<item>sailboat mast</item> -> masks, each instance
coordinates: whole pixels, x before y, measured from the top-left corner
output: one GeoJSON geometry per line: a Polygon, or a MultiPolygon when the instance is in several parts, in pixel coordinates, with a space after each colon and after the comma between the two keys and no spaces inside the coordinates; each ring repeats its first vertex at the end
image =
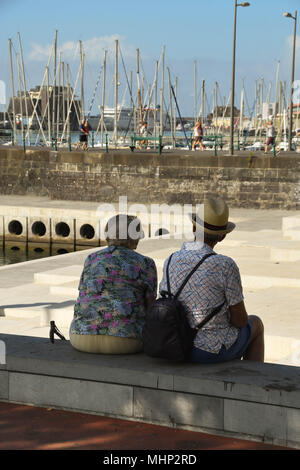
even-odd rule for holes
{"type": "MultiPolygon", "coordinates": [[[[70,98],[71,94],[70,85],[70,77],[69,64],[67,64],[67,104],[67,110],[68,108],[67,114],[67,118],[66,116],[67,122],[67,138],[69,142],[70,136],[70,98]]],[[[64,126],[65,128],[65,125],[64,126]]]]}
{"type": "Polygon", "coordinates": [[[169,90],[170,112],[170,122],[171,132],[173,143],[173,147],[175,147],[174,131],[173,126],[173,113],[172,100],[172,96],[171,83],[170,70],[168,66],[167,68],[168,74],[169,90]]]}
{"type": "Polygon", "coordinates": [[[23,101],[22,93],[21,88],[22,90],[21,83],[20,66],[19,57],[17,53],[16,55],[17,66],[18,74],[19,92],[20,111],[21,117],[21,126],[22,136],[24,135],[23,133],[24,129],[23,124],[23,105],[22,101],[23,101]]]}
{"type": "Polygon", "coordinates": [[[105,102],[105,97],[106,77],[106,64],[107,56],[107,52],[105,49],[104,53],[103,66],[103,76],[102,93],[102,97],[101,116],[101,140],[101,144],[103,147],[103,138],[104,126],[104,122],[105,102]]]}
{"type": "Polygon", "coordinates": [[[11,39],[8,39],[9,45],[9,50],[10,66],[11,84],[12,94],[12,98],[13,118],[13,145],[15,145],[16,139],[16,125],[15,106],[15,96],[14,77],[13,69],[12,54],[12,46],[11,39]]]}
{"type": "Polygon", "coordinates": [[[140,81],[139,62],[139,49],[136,50],[137,54],[137,74],[138,98],[138,102],[140,117],[141,118],[139,120],[141,125],[143,123],[143,119],[142,102],[141,96],[140,81]]]}
{"type": "Polygon", "coordinates": [[[279,89],[279,110],[278,129],[279,143],[280,143],[282,136],[282,83],[280,80],[279,89]]]}
{"type": "Polygon", "coordinates": [[[60,112],[60,104],[61,86],[61,52],[59,55],[58,74],[58,78],[57,97],[57,108],[56,127],[56,135],[58,138],[59,132],[60,112]]]}
{"type": "Polygon", "coordinates": [[[54,78],[52,92],[52,124],[53,128],[52,130],[52,134],[55,135],[55,123],[56,103],[56,76],[57,70],[56,72],[57,64],[57,30],[55,31],[54,48],[54,78]]]}
{"type": "Polygon", "coordinates": [[[278,105],[277,107],[278,100],[277,102],[278,94],[278,85],[279,77],[280,61],[278,61],[277,66],[276,76],[275,93],[275,100],[274,98],[275,105],[274,118],[276,118],[278,111],[278,105]]]}
{"type": "Polygon", "coordinates": [[[243,123],[244,105],[244,79],[242,82],[241,98],[240,111],[240,139],[243,135],[243,123]]]}
{"type": "Polygon", "coordinates": [[[216,82],[215,87],[216,85],[216,89],[215,94],[216,92],[215,99],[216,115],[216,120],[215,124],[216,126],[216,130],[218,130],[218,82],[216,82]]]}
{"type": "Polygon", "coordinates": [[[50,143],[51,146],[51,138],[52,140],[51,131],[51,122],[50,103],[50,96],[49,77],[49,68],[47,65],[46,69],[47,83],[47,99],[48,117],[48,140],[50,143]]]}
{"type": "Polygon", "coordinates": [[[174,131],[174,142],[176,147],[176,102],[178,90],[178,77],[176,77],[175,80],[175,89],[174,106],[174,125],[173,123],[174,131]]]}
{"type": "Polygon", "coordinates": [[[205,119],[205,80],[203,80],[202,83],[202,96],[201,101],[202,99],[201,106],[202,104],[201,108],[202,124],[203,125],[204,125],[205,119]]]}
{"type": "MultiPolygon", "coordinates": [[[[28,129],[29,129],[29,117],[28,113],[27,94],[27,89],[25,71],[23,55],[23,51],[22,46],[20,33],[18,32],[19,45],[21,61],[22,69],[22,74],[24,90],[24,95],[25,109],[26,121],[28,129]]],[[[28,136],[28,143],[30,142],[30,138],[28,136]]]]}
{"type": "Polygon", "coordinates": [[[80,48],[80,60],[81,80],[81,120],[83,120],[85,116],[85,111],[84,92],[84,56],[82,44],[82,43],[81,39],[79,42],[80,48]]]}
{"type": "Polygon", "coordinates": [[[64,126],[65,120],[65,84],[65,65],[63,61],[62,64],[62,126],[64,126]]]}
{"type": "Polygon", "coordinates": [[[157,88],[158,70],[158,61],[156,61],[155,74],[155,80],[154,78],[155,86],[154,104],[154,134],[156,137],[157,129],[157,90],[158,92],[157,88]]]}
{"type": "Polygon", "coordinates": [[[161,82],[161,86],[160,113],[160,135],[163,135],[164,124],[163,121],[163,117],[164,97],[164,91],[165,71],[165,45],[163,46],[162,55],[162,67],[161,82]]]}
{"type": "Polygon", "coordinates": [[[117,116],[118,108],[118,40],[115,40],[115,105],[114,124],[114,137],[115,145],[117,145],[118,135],[118,130],[117,126],[118,122],[117,116]]]}
{"type": "Polygon", "coordinates": [[[194,61],[194,125],[196,125],[197,119],[197,63],[198,62],[194,61]]]}

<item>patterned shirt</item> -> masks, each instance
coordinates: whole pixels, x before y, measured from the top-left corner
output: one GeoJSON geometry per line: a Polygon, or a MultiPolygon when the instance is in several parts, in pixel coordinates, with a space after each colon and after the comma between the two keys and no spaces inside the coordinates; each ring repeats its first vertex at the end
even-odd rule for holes
{"type": "MultiPolygon", "coordinates": [[[[197,334],[194,341],[194,347],[213,353],[218,353],[223,345],[228,349],[237,339],[239,329],[230,324],[228,306],[237,304],[243,300],[243,296],[240,273],[236,263],[230,258],[221,254],[217,254],[208,258],[204,262],[191,277],[178,298],[187,309],[190,326],[195,328],[212,310],[226,301],[219,313],[208,322],[197,334]]],[[[185,242],[181,249],[173,254],[169,268],[170,286],[172,294],[176,293],[185,278],[195,265],[208,253],[215,253],[212,248],[199,242],[185,242]]],[[[159,287],[160,291],[167,290],[166,273],[167,259],[164,264],[163,277],[159,287]]]]}
{"type": "Polygon", "coordinates": [[[153,260],[123,246],[110,246],[102,250],[89,255],[85,262],[79,285],[79,295],[74,308],[74,317],[70,327],[70,333],[80,334],[107,335],[140,339],[145,319],[147,301],[156,296],[157,286],[157,273],[155,264],[153,260]]]}

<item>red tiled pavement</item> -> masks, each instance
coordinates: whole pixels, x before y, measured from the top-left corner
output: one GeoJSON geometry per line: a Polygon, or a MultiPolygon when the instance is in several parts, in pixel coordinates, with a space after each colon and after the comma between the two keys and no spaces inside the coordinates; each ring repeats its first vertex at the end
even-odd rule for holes
{"type": "Polygon", "coordinates": [[[273,450],[286,448],[248,441],[171,428],[149,424],[74,412],[13,404],[1,402],[0,407],[0,450],[121,450],[238,450],[273,450]]]}

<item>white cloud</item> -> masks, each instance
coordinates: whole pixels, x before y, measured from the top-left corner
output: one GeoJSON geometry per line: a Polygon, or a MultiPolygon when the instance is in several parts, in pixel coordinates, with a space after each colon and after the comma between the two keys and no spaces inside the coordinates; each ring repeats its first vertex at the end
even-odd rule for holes
{"type": "MultiPolygon", "coordinates": [[[[121,48],[122,54],[128,58],[136,57],[136,49],[133,45],[126,44],[124,37],[115,34],[110,36],[95,37],[84,41],[82,41],[83,49],[86,59],[90,62],[97,62],[102,61],[105,49],[112,53],[115,49],[115,41],[118,40],[121,48]]],[[[79,58],[79,42],[69,41],[57,46],[58,54],[62,52],[62,60],[67,60],[71,61],[79,58]]],[[[29,59],[35,61],[47,61],[50,55],[53,44],[42,45],[37,43],[31,43],[31,50],[29,54],[29,59]]]]}
{"type": "MultiPolygon", "coordinates": [[[[294,37],[293,35],[287,37],[287,44],[288,46],[291,50],[292,52],[294,37]]],[[[300,50],[300,36],[296,36],[296,51],[299,50],[300,50]]]]}

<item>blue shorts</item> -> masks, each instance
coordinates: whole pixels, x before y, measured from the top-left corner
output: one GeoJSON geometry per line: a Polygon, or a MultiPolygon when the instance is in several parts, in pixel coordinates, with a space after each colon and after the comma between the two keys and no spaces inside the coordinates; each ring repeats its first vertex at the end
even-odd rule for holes
{"type": "Polygon", "coordinates": [[[228,361],[242,358],[249,344],[252,333],[253,328],[249,320],[248,324],[244,327],[240,329],[237,340],[235,342],[230,348],[226,350],[224,344],[218,354],[208,352],[195,347],[192,350],[191,354],[189,358],[189,362],[202,363],[215,363],[228,361]]]}

